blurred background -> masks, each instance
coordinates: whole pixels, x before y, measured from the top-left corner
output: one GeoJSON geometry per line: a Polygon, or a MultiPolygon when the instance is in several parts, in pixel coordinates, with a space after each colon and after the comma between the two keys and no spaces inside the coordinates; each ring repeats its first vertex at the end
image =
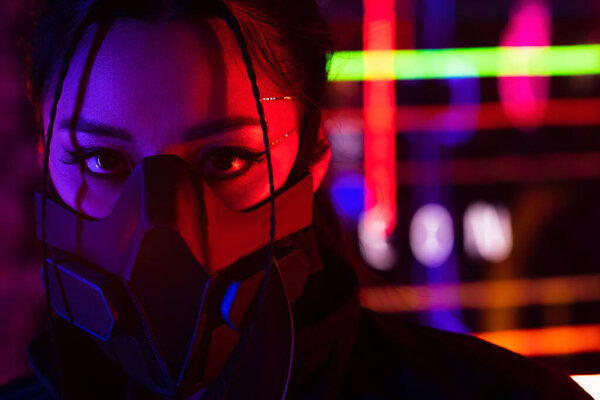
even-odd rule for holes
{"type": "MultiPolygon", "coordinates": [[[[366,265],[358,271],[363,305],[376,311],[402,314],[405,318],[437,328],[471,334],[558,367],[573,375],[600,375],[600,0],[319,0],[330,23],[337,50],[331,61],[330,86],[325,100],[324,123],[334,154],[328,180],[331,197],[347,232],[359,248],[366,265]]],[[[0,205],[0,383],[28,372],[25,346],[44,326],[46,318],[39,274],[38,247],[34,233],[32,191],[38,181],[36,128],[25,92],[25,50],[23,43],[32,25],[28,2],[1,0],[0,5],[0,205]]],[[[591,392],[589,378],[582,378],[591,392]]]]}

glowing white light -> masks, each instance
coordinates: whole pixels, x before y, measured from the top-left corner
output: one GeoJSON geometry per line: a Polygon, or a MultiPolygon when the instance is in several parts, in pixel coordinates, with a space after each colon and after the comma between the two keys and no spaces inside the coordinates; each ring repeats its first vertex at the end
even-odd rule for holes
{"type": "Polygon", "coordinates": [[[438,267],[446,261],[452,252],[454,241],[453,221],[451,216],[447,209],[438,204],[426,204],[417,210],[413,217],[410,225],[409,238],[411,250],[415,258],[422,264],[428,267],[438,267]]]}
{"type": "Polygon", "coordinates": [[[362,157],[363,153],[363,138],[360,130],[353,130],[353,126],[340,126],[335,133],[331,133],[327,136],[331,147],[332,155],[332,160],[335,162],[354,162],[362,157]]]}
{"type": "Polygon", "coordinates": [[[476,202],[468,207],[464,216],[464,240],[465,252],[472,257],[486,260],[492,262],[500,262],[505,260],[511,253],[513,242],[510,212],[504,207],[499,207],[488,203],[480,202],[476,202]]]}
{"type": "Polygon", "coordinates": [[[596,400],[600,400],[600,374],[595,375],[575,375],[570,377],[578,384],[591,396],[596,400]]]}
{"type": "Polygon", "coordinates": [[[364,259],[372,268],[384,271],[393,268],[396,258],[394,247],[388,241],[387,228],[387,224],[383,218],[382,214],[378,212],[377,205],[370,210],[362,214],[358,226],[358,234],[360,251],[364,259]]]}

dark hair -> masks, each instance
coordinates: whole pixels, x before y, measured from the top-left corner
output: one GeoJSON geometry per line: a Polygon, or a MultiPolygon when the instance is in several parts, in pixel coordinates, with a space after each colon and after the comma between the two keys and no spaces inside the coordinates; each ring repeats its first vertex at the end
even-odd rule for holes
{"type": "Polygon", "coordinates": [[[120,17],[151,22],[188,19],[196,17],[222,17],[222,4],[226,6],[238,22],[257,70],[266,76],[287,95],[295,96],[300,107],[300,147],[287,183],[293,183],[304,175],[314,154],[326,147],[326,139],[318,137],[321,117],[320,105],[327,78],[327,65],[332,46],[328,29],[315,0],[37,0],[43,2],[39,6],[39,25],[29,53],[28,84],[29,96],[35,106],[39,129],[44,132],[46,127],[42,127],[41,105],[61,65],[68,47],[77,29],[85,19],[109,21],[120,17]]]}
{"type": "MultiPolygon", "coordinates": [[[[224,0],[224,2],[238,20],[252,56],[259,72],[266,74],[275,84],[297,98],[306,109],[318,109],[327,78],[326,67],[331,48],[331,40],[325,23],[314,0],[224,0]]],[[[30,52],[29,63],[29,94],[35,105],[39,106],[59,68],[68,44],[75,29],[89,12],[91,7],[97,7],[94,11],[106,19],[117,18],[130,18],[150,22],[198,16],[203,17],[218,16],[218,6],[222,0],[46,0],[44,6],[40,6],[39,26],[30,52]]]]}

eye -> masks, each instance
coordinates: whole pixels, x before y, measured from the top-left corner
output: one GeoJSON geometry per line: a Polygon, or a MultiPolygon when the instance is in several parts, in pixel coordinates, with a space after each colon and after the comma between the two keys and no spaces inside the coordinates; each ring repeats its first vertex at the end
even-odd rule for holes
{"type": "Polygon", "coordinates": [[[205,179],[210,180],[217,180],[232,179],[241,175],[247,171],[253,164],[262,161],[265,152],[255,152],[249,149],[241,147],[223,147],[209,150],[204,156],[200,158],[200,169],[205,179]]]}
{"type": "Polygon", "coordinates": [[[67,164],[79,164],[87,174],[98,177],[105,178],[120,178],[127,175],[130,169],[127,157],[118,151],[112,149],[99,147],[81,147],[74,150],[65,149],[65,154],[62,161],[67,164]]]}
{"type": "Polygon", "coordinates": [[[101,152],[85,160],[86,168],[91,172],[101,174],[108,174],[113,173],[118,170],[122,165],[121,159],[117,155],[110,152],[101,152]]]}

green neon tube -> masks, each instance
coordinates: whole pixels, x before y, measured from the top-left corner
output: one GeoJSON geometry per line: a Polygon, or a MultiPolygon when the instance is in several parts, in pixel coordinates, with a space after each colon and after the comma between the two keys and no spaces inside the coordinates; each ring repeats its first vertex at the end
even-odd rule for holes
{"type": "Polygon", "coordinates": [[[533,76],[600,75],[600,43],[591,45],[554,46],[548,47],[499,47],[444,49],[374,51],[341,51],[334,54],[329,64],[329,81],[399,80],[442,79],[468,77],[533,76]]]}

